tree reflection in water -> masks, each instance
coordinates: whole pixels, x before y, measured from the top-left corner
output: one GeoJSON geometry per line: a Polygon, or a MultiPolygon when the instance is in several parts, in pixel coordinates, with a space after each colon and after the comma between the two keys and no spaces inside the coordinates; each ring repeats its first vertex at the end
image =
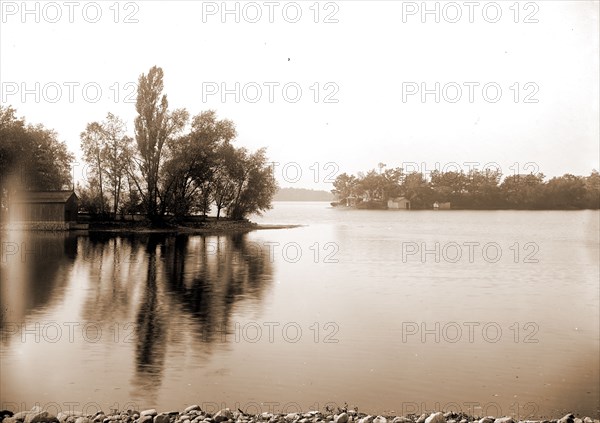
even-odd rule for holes
{"type": "Polygon", "coordinates": [[[264,293],[272,279],[272,265],[268,256],[268,250],[248,241],[245,234],[217,236],[169,236],[161,234],[147,234],[131,236],[96,235],[82,240],[82,249],[90,267],[90,287],[82,312],[87,321],[116,322],[134,322],[135,330],[130,334],[134,344],[135,370],[131,383],[133,398],[143,392],[144,401],[153,402],[162,380],[166,361],[169,360],[169,368],[177,367],[178,358],[182,358],[186,345],[192,344],[195,360],[201,361],[211,355],[216,344],[226,347],[225,334],[233,331],[230,321],[234,306],[251,301],[253,308],[260,304],[264,293]]]}

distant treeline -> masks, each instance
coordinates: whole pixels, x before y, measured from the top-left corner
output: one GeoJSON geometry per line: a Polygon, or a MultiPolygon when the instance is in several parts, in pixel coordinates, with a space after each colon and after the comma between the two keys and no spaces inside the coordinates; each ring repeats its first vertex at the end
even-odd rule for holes
{"type": "Polygon", "coordinates": [[[280,188],[276,193],[272,200],[277,201],[328,201],[330,202],[334,200],[334,197],[332,193],[325,191],[300,188],[280,188]]]}
{"type": "Polygon", "coordinates": [[[510,175],[503,178],[499,170],[472,170],[467,173],[432,171],[429,178],[418,172],[405,174],[402,168],[387,169],[383,170],[384,165],[380,165],[379,172],[372,170],[366,173],[360,173],[356,176],[343,173],[336,178],[332,192],[341,200],[355,196],[359,201],[386,202],[389,198],[404,197],[411,201],[411,209],[430,209],[435,202],[450,202],[453,209],[513,209],[536,210],[571,209],[600,209],[600,174],[594,169],[589,176],[578,176],[567,174],[547,180],[543,173],[510,175]]]}

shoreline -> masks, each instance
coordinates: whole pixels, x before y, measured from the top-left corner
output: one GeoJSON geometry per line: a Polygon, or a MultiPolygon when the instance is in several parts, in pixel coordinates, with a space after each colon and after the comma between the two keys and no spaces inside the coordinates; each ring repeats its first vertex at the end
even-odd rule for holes
{"type": "Polygon", "coordinates": [[[68,228],[56,227],[51,225],[47,226],[37,225],[34,223],[27,225],[21,224],[13,227],[9,224],[0,224],[0,232],[14,231],[31,232],[62,232],[95,234],[99,233],[112,234],[123,234],[127,235],[144,234],[189,235],[211,235],[245,233],[260,230],[268,230],[291,229],[306,226],[298,224],[258,224],[254,222],[246,221],[232,221],[222,220],[220,221],[212,221],[198,222],[193,225],[180,224],[161,227],[154,227],[144,222],[99,222],[79,223],[77,226],[68,228]],[[80,225],[88,225],[85,229],[80,225]]]}
{"type": "Polygon", "coordinates": [[[519,419],[508,416],[500,417],[487,416],[483,417],[471,416],[461,412],[436,412],[398,416],[390,415],[371,415],[359,412],[357,408],[349,410],[345,407],[335,412],[329,408],[322,412],[316,411],[285,413],[264,412],[257,414],[247,413],[241,410],[232,410],[225,408],[213,413],[202,410],[199,405],[191,405],[181,411],[175,411],[157,412],[156,408],[142,411],[130,410],[123,411],[111,410],[110,414],[99,410],[94,414],[84,414],[79,411],[61,411],[55,416],[37,406],[28,411],[13,412],[6,410],[0,411],[0,423],[157,423],[254,423],[258,422],[273,423],[384,423],[539,423],[600,423],[600,420],[587,417],[576,417],[572,412],[560,418],[548,419],[519,419]]]}
{"type": "Polygon", "coordinates": [[[159,234],[182,235],[188,235],[225,234],[246,233],[254,231],[263,230],[294,229],[305,225],[296,225],[260,224],[252,223],[249,225],[230,225],[226,226],[216,225],[209,225],[202,227],[179,226],[163,228],[142,227],[106,228],[90,228],[86,230],[81,230],[81,232],[94,233],[136,234],[159,234]]]}

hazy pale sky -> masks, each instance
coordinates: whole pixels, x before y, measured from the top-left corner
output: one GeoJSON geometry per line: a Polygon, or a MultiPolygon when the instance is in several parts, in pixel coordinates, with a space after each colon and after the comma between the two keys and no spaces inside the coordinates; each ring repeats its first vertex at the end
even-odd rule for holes
{"type": "Polygon", "coordinates": [[[465,170],[492,162],[499,164],[504,174],[537,170],[551,177],[565,173],[584,174],[599,168],[599,1],[404,2],[400,1],[281,1],[235,2],[169,1],[27,2],[2,0],[0,4],[0,101],[13,107],[31,123],[42,123],[56,132],[79,157],[79,135],[88,122],[103,119],[109,111],[125,119],[131,136],[135,114],[135,82],[155,64],[165,71],[165,88],[171,109],[184,107],[193,115],[210,108],[236,123],[239,134],[237,145],[255,149],[266,145],[281,185],[330,190],[326,177],[372,169],[381,161],[389,167],[403,166],[409,170],[456,169],[455,163],[465,170]],[[298,169],[303,176],[295,182],[298,169]]]}

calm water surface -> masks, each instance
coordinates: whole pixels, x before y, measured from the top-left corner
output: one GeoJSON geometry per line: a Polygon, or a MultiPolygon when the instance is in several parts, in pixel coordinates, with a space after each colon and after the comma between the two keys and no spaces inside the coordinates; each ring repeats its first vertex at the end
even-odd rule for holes
{"type": "Polygon", "coordinates": [[[195,402],[210,410],[226,406],[256,411],[323,408],[328,403],[358,405],[361,412],[402,414],[437,409],[456,409],[481,415],[512,415],[520,418],[564,415],[567,410],[598,418],[600,405],[599,274],[599,213],[595,211],[551,212],[501,211],[365,211],[332,209],[325,203],[279,203],[257,222],[303,224],[301,228],[259,231],[244,235],[208,236],[29,234],[2,233],[0,407],[21,410],[37,403],[64,409],[72,402],[75,409],[145,408],[180,409],[195,402]]]}

